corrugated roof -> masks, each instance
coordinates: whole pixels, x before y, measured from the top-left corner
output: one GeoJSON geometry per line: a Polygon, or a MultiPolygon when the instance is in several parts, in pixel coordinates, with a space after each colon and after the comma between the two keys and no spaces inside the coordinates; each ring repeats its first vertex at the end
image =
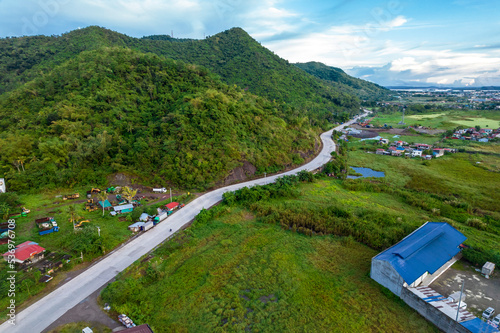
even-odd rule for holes
{"type": "Polygon", "coordinates": [[[403,278],[407,284],[411,284],[426,272],[432,274],[459,252],[459,245],[467,239],[464,235],[447,223],[441,222],[427,222],[408,236],[398,243],[377,255],[375,259],[389,262],[403,278]]]}
{"type": "Polygon", "coordinates": [[[126,204],[124,205],[116,206],[112,207],[114,208],[114,211],[120,211],[122,210],[133,209],[133,204],[126,204]]]}
{"type": "MultiPolygon", "coordinates": [[[[15,252],[14,254],[15,258],[21,261],[24,261],[34,255],[42,252],[46,249],[40,246],[35,242],[30,241],[26,241],[26,242],[20,244],[15,248],[15,252]]],[[[7,256],[11,254],[10,252],[7,252],[3,254],[3,256],[7,256]]]]}
{"type": "Polygon", "coordinates": [[[176,202],[172,202],[165,205],[169,210],[170,208],[170,210],[175,208],[180,204],[176,202]]]}
{"type": "Polygon", "coordinates": [[[499,332],[497,329],[485,322],[478,318],[476,318],[471,320],[460,323],[463,326],[473,333],[494,333],[499,332]]]}
{"type": "Polygon", "coordinates": [[[128,228],[139,228],[145,225],[145,222],[137,222],[133,224],[128,226],[128,228]]]}

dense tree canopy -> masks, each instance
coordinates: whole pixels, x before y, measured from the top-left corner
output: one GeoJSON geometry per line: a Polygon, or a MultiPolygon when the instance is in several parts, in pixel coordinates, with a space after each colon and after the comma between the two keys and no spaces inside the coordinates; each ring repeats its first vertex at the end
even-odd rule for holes
{"type": "Polygon", "coordinates": [[[305,121],[298,120],[287,124],[280,105],[255,96],[223,83],[207,70],[197,66],[121,48],[102,48],[96,51],[85,52],[48,73],[0,98],[0,147],[2,159],[1,165],[13,189],[70,184],[85,181],[97,181],[105,174],[118,171],[127,171],[159,183],[165,181],[188,187],[207,187],[222,179],[243,161],[248,161],[263,170],[270,166],[279,166],[302,162],[299,153],[314,150],[315,134],[305,121]]]}

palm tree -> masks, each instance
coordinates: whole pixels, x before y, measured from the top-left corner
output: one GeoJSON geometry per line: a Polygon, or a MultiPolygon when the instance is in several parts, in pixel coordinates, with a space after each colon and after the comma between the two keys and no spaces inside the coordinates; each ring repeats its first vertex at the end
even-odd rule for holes
{"type": "Polygon", "coordinates": [[[74,205],[69,205],[68,208],[68,212],[70,216],[70,222],[72,222],[74,227],[74,225],[76,212],[76,209],[74,205]]]}
{"type": "Polygon", "coordinates": [[[97,194],[98,200],[103,203],[101,204],[103,211],[103,217],[104,215],[104,203],[108,198],[108,193],[105,192],[107,191],[101,191],[101,192],[97,194]]]}
{"type": "Polygon", "coordinates": [[[133,199],[137,193],[137,189],[135,190],[132,189],[126,186],[124,186],[121,190],[121,192],[123,196],[127,201],[127,202],[131,203],[133,199]]]}

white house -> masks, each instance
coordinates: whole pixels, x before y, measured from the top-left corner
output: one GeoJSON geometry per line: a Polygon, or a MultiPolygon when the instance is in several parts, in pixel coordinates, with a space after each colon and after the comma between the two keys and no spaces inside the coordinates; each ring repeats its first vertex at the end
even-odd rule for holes
{"type": "Polygon", "coordinates": [[[413,150],[411,154],[411,157],[422,157],[422,151],[420,150],[413,150]]]}

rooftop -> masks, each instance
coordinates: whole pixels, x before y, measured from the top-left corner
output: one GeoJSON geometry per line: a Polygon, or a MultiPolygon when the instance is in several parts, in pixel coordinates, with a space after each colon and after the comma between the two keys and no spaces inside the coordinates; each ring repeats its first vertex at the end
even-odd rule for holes
{"type": "MultiPolygon", "coordinates": [[[[14,255],[17,260],[24,261],[32,256],[42,252],[46,249],[38,245],[38,243],[30,241],[26,241],[26,242],[19,244],[15,249],[15,253],[14,255]]],[[[7,252],[3,254],[3,256],[7,256],[11,253],[7,252]]]]}
{"type": "Polygon", "coordinates": [[[467,239],[464,235],[447,223],[441,222],[427,222],[398,243],[377,255],[374,259],[388,261],[403,278],[407,284],[411,284],[426,272],[432,274],[436,271],[453,257],[460,251],[459,245],[467,239]]]}

